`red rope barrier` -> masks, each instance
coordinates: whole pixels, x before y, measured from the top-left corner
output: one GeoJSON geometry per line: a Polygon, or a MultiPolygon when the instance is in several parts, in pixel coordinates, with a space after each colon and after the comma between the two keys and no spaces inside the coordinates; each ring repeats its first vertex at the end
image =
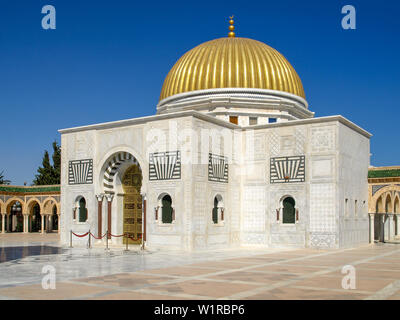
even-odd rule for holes
{"type": "Polygon", "coordinates": [[[80,235],[75,233],[71,231],[73,235],[74,235],[78,237],[84,237],[88,235],[89,233],[90,232],[86,232],[85,234],[80,235]]]}
{"type": "Polygon", "coordinates": [[[90,231],[90,235],[94,238],[98,240],[103,239],[107,234],[106,232],[102,237],[98,237],[94,236],[90,231]]]}
{"type": "MultiPolygon", "coordinates": [[[[107,235],[107,231],[102,237],[97,237],[93,234],[90,232],[86,232],[85,234],[81,234],[81,235],[75,233],[71,231],[71,233],[77,237],[84,237],[88,235],[89,234],[94,238],[98,240],[102,239],[107,235]]],[[[114,237],[126,237],[134,241],[138,241],[142,239],[142,237],[141,235],[136,238],[133,237],[128,235],[129,234],[114,235],[110,233],[111,236],[114,237]]]]}
{"type": "Polygon", "coordinates": [[[139,237],[135,239],[135,238],[128,235],[127,237],[132,240],[134,241],[138,241],[141,240],[142,237],[140,235],[139,237]]]}
{"type": "Polygon", "coordinates": [[[114,235],[110,233],[111,236],[114,237],[120,237],[125,236],[125,234],[119,235],[114,235]]]}

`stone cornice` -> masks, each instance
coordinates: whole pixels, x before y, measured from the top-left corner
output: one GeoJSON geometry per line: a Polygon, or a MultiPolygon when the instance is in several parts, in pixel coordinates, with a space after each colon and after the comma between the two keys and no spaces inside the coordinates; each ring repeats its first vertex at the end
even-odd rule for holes
{"type": "Polygon", "coordinates": [[[368,178],[368,183],[372,184],[373,183],[380,183],[378,184],[385,183],[400,183],[400,177],[382,177],[378,178],[368,178]]]}
{"type": "Polygon", "coordinates": [[[283,97],[291,99],[289,100],[294,100],[298,102],[306,109],[308,109],[308,104],[306,100],[296,95],[282,91],[262,89],[246,88],[219,88],[215,89],[198,90],[182,93],[171,96],[164,99],[159,102],[157,106],[157,109],[161,107],[166,104],[176,103],[177,101],[185,99],[192,97],[209,97],[213,95],[222,94],[236,94],[265,96],[276,97],[283,97]]]}
{"type": "Polygon", "coordinates": [[[330,122],[334,122],[336,121],[350,128],[368,138],[372,137],[372,134],[358,126],[349,120],[340,115],[336,115],[332,116],[323,117],[307,119],[294,120],[282,122],[273,123],[261,125],[257,125],[242,127],[245,129],[261,129],[277,127],[281,127],[298,125],[323,123],[330,122]]]}
{"type": "Polygon", "coordinates": [[[184,117],[193,117],[228,128],[241,130],[245,130],[254,129],[252,130],[300,125],[309,124],[314,124],[330,122],[339,122],[368,138],[369,138],[373,135],[342,116],[338,115],[325,117],[303,119],[279,122],[261,125],[243,126],[236,125],[228,122],[197,111],[189,110],[191,111],[185,111],[173,113],[169,113],[150,116],[117,121],[65,129],[59,130],[61,134],[92,130],[99,130],[123,127],[134,125],[144,124],[149,122],[184,117]]]}
{"type": "Polygon", "coordinates": [[[212,108],[225,107],[228,113],[230,108],[255,109],[271,109],[288,112],[298,119],[310,118],[314,117],[314,113],[308,110],[308,105],[306,100],[295,95],[285,92],[273,90],[237,88],[224,88],[220,89],[213,89],[193,91],[179,94],[169,97],[161,101],[157,106],[157,114],[161,114],[189,110],[202,111],[206,112],[212,108]]]}

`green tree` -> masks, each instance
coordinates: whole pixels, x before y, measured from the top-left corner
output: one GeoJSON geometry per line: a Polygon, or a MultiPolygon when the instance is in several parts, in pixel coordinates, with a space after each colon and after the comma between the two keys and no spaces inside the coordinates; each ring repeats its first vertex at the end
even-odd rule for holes
{"type": "Polygon", "coordinates": [[[53,163],[53,176],[54,184],[60,184],[61,176],[61,148],[57,143],[55,140],[53,143],[53,153],[52,157],[53,163]]]}
{"type": "Polygon", "coordinates": [[[33,182],[34,185],[47,185],[60,184],[61,151],[60,147],[55,140],[53,143],[53,156],[52,154],[53,166],[50,162],[50,157],[48,152],[46,149],[42,161],[42,166],[38,168],[37,173],[33,182]]]}
{"type": "Polygon", "coordinates": [[[11,181],[4,178],[4,171],[1,171],[0,174],[0,185],[9,185],[11,181]]]}

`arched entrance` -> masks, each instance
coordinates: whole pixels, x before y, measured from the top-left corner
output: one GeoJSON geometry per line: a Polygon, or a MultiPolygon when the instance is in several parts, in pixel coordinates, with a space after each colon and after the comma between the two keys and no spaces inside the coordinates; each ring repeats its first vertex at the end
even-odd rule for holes
{"type": "Polygon", "coordinates": [[[30,215],[29,216],[29,220],[30,232],[41,232],[41,224],[42,222],[40,208],[39,204],[35,202],[31,207],[30,215]]]}
{"type": "Polygon", "coordinates": [[[54,203],[52,211],[52,220],[51,218],[52,224],[52,230],[54,230],[58,231],[58,220],[57,207],[54,203]]]}
{"type": "Polygon", "coordinates": [[[7,219],[5,223],[6,225],[6,230],[9,232],[23,232],[23,222],[22,205],[20,201],[16,200],[17,201],[13,201],[8,205],[7,210],[7,219]]]}
{"type": "Polygon", "coordinates": [[[135,164],[128,167],[125,172],[122,179],[122,185],[124,193],[123,202],[123,233],[128,235],[136,240],[129,239],[129,243],[133,244],[133,243],[137,244],[141,243],[142,233],[142,197],[140,193],[142,184],[142,173],[139,164],[135,164]]]}

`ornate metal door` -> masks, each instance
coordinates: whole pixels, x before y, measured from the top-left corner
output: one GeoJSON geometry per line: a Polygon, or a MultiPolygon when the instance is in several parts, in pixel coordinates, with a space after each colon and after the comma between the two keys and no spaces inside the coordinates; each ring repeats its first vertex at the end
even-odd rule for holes
{"type": "Polygon", "coordinates": [[[140,192],[142,181],[142,175],[140,167],[137,165],[133,165],[127,169],[123,177],[122,181],[124,193],[123,210],[123,232],[128,234],[136,240],[129,239],[129,243],[134,244],[140,244],[142,235],[142,195],[141,197],[140,192]]]}

